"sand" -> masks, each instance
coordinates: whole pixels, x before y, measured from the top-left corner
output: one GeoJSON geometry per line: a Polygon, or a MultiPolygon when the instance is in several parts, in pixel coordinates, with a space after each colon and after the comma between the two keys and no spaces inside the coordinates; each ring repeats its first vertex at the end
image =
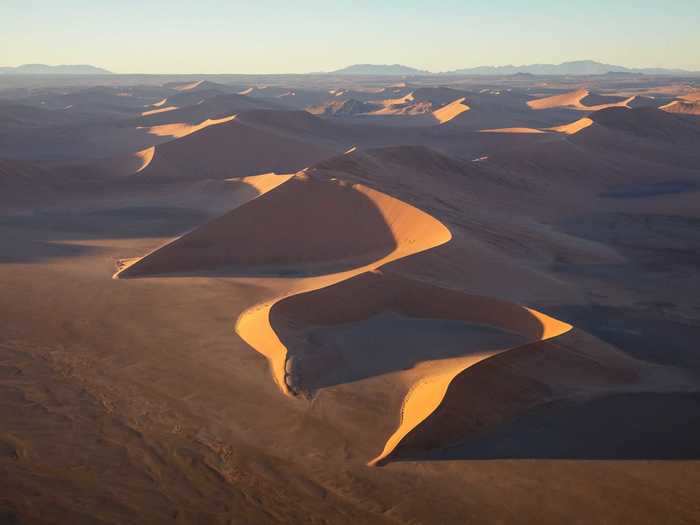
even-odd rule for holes
{"type": "Polygon", "coordinates": [[[5,109],[0,126],[0,329],[0,521],[38,523],[484,523],[635,522],[698,521],[699,364],[697,296],[699,125],[695,116],[656,109],[693,95],[692,81],[646,76],[581,78],[589,94],[537,112],[526,103],[574,90],[566,78],[415,78],[395,86],[385,79],[336,78],[332,75],[228,76],[172,77],[115,75],[106,80],[8,77],[0,95],[5,109]],[[192,127],[234,116],[183,136],[147,132],[157,126],[192,127]],[[396,114],[368,115],[366,104],[384,107],[385,100],[396,114]],[[338,108],[317,117],[302,110],[308,107],[338,108]],[[515,128],[541,132],[479,132],[515,128]]]}
{"type": "Polygon", "coordinates": [[[556,126],[548,129],[556,132],[563,133],[567,135],[572,135],[577,133],[593,124],[593,120],[587,117],[582,118],[569,124],[565,124],[560,126],[556,126]]]}
{"type": "MultiPolygon", "coordinates": [[[[628,107],[631,102],[635,99],[635,96],[631,96],[623,100],[614,101],[607,103],[601,103],[588,105],[584,102],[587,97],[590,97],[590,90],[581,88],[575,91],[543,98],[532,100],[527,103],[530,108],[536,110],[542,110],[568,107],[580,110],[595,111],[612,107],[628,107]]],[[[595,101],[599,101],[602,97],[595,97],[595,101]]]]}
{"type": "Polygon", "coordinates": [[[230,116],[218,119],[207,119],[197,124],[193,125],[185,123],[177,123],[159,125],[137,129],[143,129],[150,134],[158,137],[181,138],[208,127],[229,122],[235,118],[235,114],[230,116]]]}
{"type": "Polygon", "coordinates": [[[462,97],[432,112],[433,117],[441,124],[448,122],[464,112],[469,111],[470,107],[465,102],[465,97],[462,97]]]}
{"type": "Polygon", "coordinates": [[[672,113],[692,115],[700,115],[700,102],[694,101],[689,102],[681,100],[677,100],[664,105],[659,107],[659,109],[672,113]]]}

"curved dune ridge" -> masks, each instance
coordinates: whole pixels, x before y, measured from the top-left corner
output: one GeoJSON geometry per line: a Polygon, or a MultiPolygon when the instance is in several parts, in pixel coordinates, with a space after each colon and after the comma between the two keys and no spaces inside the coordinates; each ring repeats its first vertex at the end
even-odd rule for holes
{"type": "Polygon", "coordinates": [[[237,115],[229,116],[217,119],[207,119],[197,124],[184,123],[186,122],[158,125],[147,127],[142,127],[136,128],[145,130],[149,134],[160,137],[181,138],[211,126],[217,125],[232,121],[237,115]]]}
{"type": "MultiPolygon", "coordinates": [[[[494,328],[517,335],[523,344],[549,339],[567,332],[573,327],[539,312],[505,301],[443,288],[374,270],[336,284],[283,299],[272,306],[270,316],[271,322],[281,334],[306,326],[330,326],[365,320],[384,312],[392,312],[414,319],[439,319],[459,321],[494,328]]],[[[465,350],[462,355],[430,362],[423,375],[410,389],[403,400],[399,425],[387,441],[381,453],[368,464],[375,465],[386,459],[406,435],[425,421],[439,406],[453,378],[466,369],[484,360],[509,350],[509,348],[465,350]]],[[[404,352],[409,354],[416,349],[405,347],[404,352]]],[[[287,382],[291,371],[287,366],[287,382]]]]}
{"type": "Polygon", "coordinates": [[[141,163],[133,173],[139,173],[142,171],[150,164],[154,157],[156,146],[151,147],[146,149],[135,153],[133,157],[141,163]]]}
{"type": "MultiPolygon", "coordinates": [[[[499,299],[472,295],[385,273],[385,265],[450,242],[452,234],[441,221],[405,202],[361,184],[351,184],[309,169],[290,175],[269,175],[247,181],[254,191],[242,205],[137,259],[123,261],[113,278],[184,274],[234,276],[256,284],[263,292],[262,300],[239,314],[234,329],[243,340],[267,359],[273,380],[283,395],[308,395],[320,388],[397,370],[406,385],[398,423],[369,465],[380,465],[392,459],[410,457],[410,452],[445,448],[463,440],[474,427],[516,415],[536,403],[550,400],[548,386],[562,379],[563,393],[632,382],[637,374],[636,360],[617,355],[615,348],[595,346],[580,349],[579,339],[562,345],[543,363],[540,345],[572,333],[572,326],[535,310],[499,299]],[[465,323],[465,327],[483,327],[514,338],[496,340],[477,332],[471,347],[459,345],[453,354],[422,348],[417,351],[411,339],[400,360],[414,359],[414,365],[397,363],[388,356],[389,369],[377,371],[375,362],[364,372],[343,368],[339,373],[332,370],[334,355],[316,358],[306,350],[304,331],[320,326],[335,327],[375,319],[385,313],[408,319],[465,323]],[[493,384],[493,403],[487,389],[474,408],[466,401],[475,397],[463,393],[484,378],[483,365],[504,356],[526,353],[531,376],[510,378],[506,385],[493,384]],[[618,375],[610,384],[596,384],[605,375],[618,375]],[[313,379],[319,368],[327,383],[313,379]],[[493,409],[493,413],[484,413],[483,403],[493,409]],[[445,421],[444,406],[453,414],[445,421]]],[[[502,365],[495,374],[511,374],[510,364],[502,365]]]]}
{"type": "MultiPolygon", "coordinates": [[[[494,327],[521,335],[530,343],[554,338],[571,330],[572,326],[535,310],[493,298],[474,296],[442,290],[433,294],[439,306],[435,308],[425,287],[420,287],[421,294],[408,299],[409,303],[403,305],[413,317],[443,318],[460,320],[494,327]]],[[[413,385],[403,401],[401,412],[401,419],[397,429],[389,438],[380,454],[369,462],[369,465],[377,465],[388,458],[404,438],[432,415],[443,400],[453,379],[466,369],[494,356],[512,350],[507,348],[500,350],[484,351],[453,360],[449,365],[442,368],[413,385]]]]}
{"type": "Polygon", "coordinates": [[[541,110],[559,108],[570,108],[591,111],[595,111],[612,107],[629,107],[629,104],[637,97],[631,96],[623,100],[619,100],[614,102],[598,104],[589,106],[584,103],[583,99],[592,96],[588,89],[581,88],[580,89],[570,92],[528,101],[527,104],[531,109],[537,110],[541,110]]]}
{"type": "Polygon", "coordinates": [[[463,113],[471,109],[465,102],[466,98],[462,97],[432,112],[433,117],[441,124],[448,122],[463,113]]]}
{"type": "MultiPolygon", "coordinates": [[[[572,327],[537,311],[499,300],[475,296],[421,284],[407,279],[383,278],[378,270],[388,263],[448,243],[452,236],[447,227],[428,214],[404,202],[365,186],[311,175],[307,171],[285,177],[279,185],[260,180],[265,194],[135,260],[125,261],[114,278],[213,271],[264,279],[269,295],[265,301],[246,310],[236,319],[235,330],[244,341],[267,358],[273,379],[283,394],[296,395],[290,373],[289,351],[272,321],[302,298],[335,292],[335,285],[380,280],[385,293],[359,293],[331,303],[344,309],[359,305],[361,314],[383,306],[416,317],[459,320],[498,328],[525,337],[527,341],[541,341],[564,333],[572,327]]],[[[439,406],[453,378],[468,367],[508,349],[478,352],[445,361],[411,387],[403,402],[400,424],[370,466],[384,461],[407,435],[422,424],[439,406]]],[[[327,316],[334,309],[324,308],[327,316]]]]}
{"type": "Polygon", "coordinates": [[[517,134],[541,134],[549,132],[559,133],[569,135],[573,135],[592,125],[594,122],[591,118],[585,117],[573,122],[557,126],[546,128],[532,128],[524,127],[502,128],[486,129],[478,130],[482,133],[494,133],[517,134]]]}

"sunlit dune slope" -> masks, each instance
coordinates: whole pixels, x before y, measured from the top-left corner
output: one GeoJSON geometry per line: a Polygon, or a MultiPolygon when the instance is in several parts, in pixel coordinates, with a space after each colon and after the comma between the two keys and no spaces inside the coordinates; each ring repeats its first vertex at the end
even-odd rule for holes
{"type": "Polygon", "coordinates": [[[582,88],[575,91],[533,100],[526,102],[531,109],[540,110],[569,107],[576,109],[594,111],[612,107],[627,107],[629,103],[634,100],[634,96],[621,100],[617,97],[611,97],[615,100],[608,102],[603,102],[606,97],[597,96],[593,97],[587,89],[582,88]]]}
{"type": "MultiPolygon", "coordinates": [[[[600,340],[575,328],[561,331],[543,321],[542,335],[533,342],[494,355],[477,363],[471,363],[445,381],[439,408],[402,436],[398,443],[394,435],[378,461],[409,459],[423,457],[432,450],[447,449],[476,437],[488,438],[488,430],[524,414],[533,408],[566,397],[579,399],[615,392],[672,390],[683,387],[687,380],[675,370],[654,366],[632,358],[600,340]]],[[[408,397],[406,407],[413,405],[408,397]]]]}
{"type": "Polygon", "coordinates": [[[181,138],[201,130],[210,126],[229,122],[236,117],[232,115],[218,119],[208,119],[197,124],[191,124],[183,122],[159,125],[149,127],[139,128],[137,129],[143,129],[148,133],[155,136],[160,137],[181,138]]]}
{"type": "Polygon", "coordinates": [[[593,120],[589,118],[585,117],[571,123],[553,127],[549,130],[569,135],[572,135],[577,133],[593,124],[593,120]]]}
{"type": "Polygon", "coordinates": [[[219,270],[228,270],[241,273],[277,275],[291,272],[301,274],[333,273],[373,263],[409,245],[419,245],[435,235],[444,237],[449,235],[446,229],[429,216],[395,199],[360,185],[348,185],[336,180],[317,180],[299,174],[269,193],[241,207],[174,241],[143,259],[121,275],[125,277],[155,274],[219,270]]]}
{"type": "Polygon", "coordinates": [[[433,117],[441,124],[448,122],[464,112],[469,111],[470,107],[465,102],[465,98],[462,97],[432,112],[433,117]]]}

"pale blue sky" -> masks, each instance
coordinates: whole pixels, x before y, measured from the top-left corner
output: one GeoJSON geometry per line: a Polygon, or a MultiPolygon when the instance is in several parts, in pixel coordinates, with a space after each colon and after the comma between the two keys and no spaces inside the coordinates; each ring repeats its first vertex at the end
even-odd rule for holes
{"type": "Polygon", "coordinates": [[[589,59],[633,67],[675,67],[700,70],[700,0],[635,1],[493,0],[487,1],[349,0],[253,0],[249,1],[203,0],[0,0],[0,65],[90,63],[121,73],[300,73],[336,69],[354,63],[400,63],[436,72],[470,66],[536,63],[557,63],[568,60],[589,59]]]}

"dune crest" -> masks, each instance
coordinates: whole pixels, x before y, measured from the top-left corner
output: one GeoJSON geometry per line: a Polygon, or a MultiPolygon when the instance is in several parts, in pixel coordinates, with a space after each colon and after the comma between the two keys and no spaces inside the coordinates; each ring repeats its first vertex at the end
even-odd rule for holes
{"type": "Polygon", "coordinates": [[[208,127],[221,124],[232,121],[237,115],[232,115],[218,119],[208,119],[198,124],[178,123],[158,125],[149,127],[137,128],[139,129],[143,129],[148,133],[155,136],[162,137],[181,138],[208,127]]]}

